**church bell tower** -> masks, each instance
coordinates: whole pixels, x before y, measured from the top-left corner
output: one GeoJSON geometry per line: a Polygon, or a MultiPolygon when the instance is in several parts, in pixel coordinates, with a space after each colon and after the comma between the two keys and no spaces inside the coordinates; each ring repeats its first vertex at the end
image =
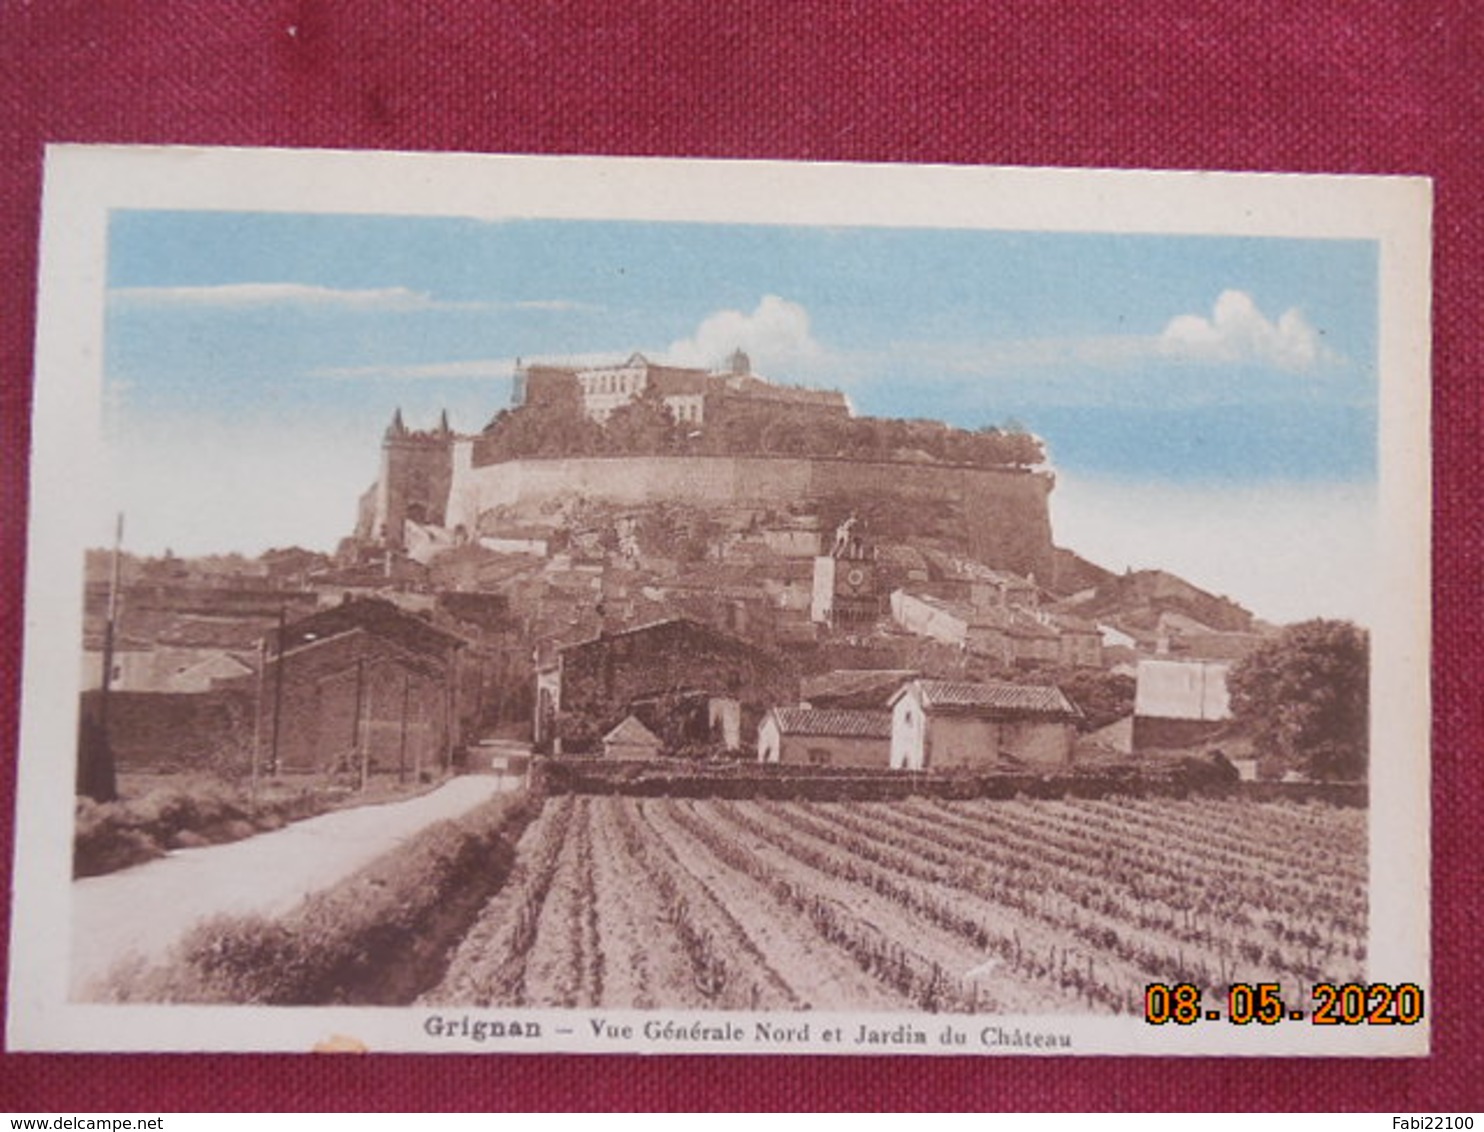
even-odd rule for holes
{"type": "Polygon", "coordinates": [[[832,626],[866,626],[875,622],[882,613],[875,548],[865,536],[858,517],[853,513],[838,526],[830,552],[815,559],[811,613],[811,621],[832,626]]]}

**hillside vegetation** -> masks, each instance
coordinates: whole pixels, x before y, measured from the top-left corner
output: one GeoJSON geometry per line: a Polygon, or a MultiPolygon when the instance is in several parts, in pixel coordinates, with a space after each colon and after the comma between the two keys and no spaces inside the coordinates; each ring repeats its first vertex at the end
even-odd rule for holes
{"type": "Polygon", "coordinates": [[[993,467],[1030,467],[1045,461],[1043,442],[1021,429],[989,426],[973,430],[954,428],[937,421],[854,417],[805,416],[782,411],[729,417],[722,423],[699,428],[679,424],[658,395],[644,395],[614,411],[604,425],[586,416],[575,388],[568,398],[554,397],[501,411],[485,428],[476,447],[476,464],[527,458],[620,455],[643,456],[682,454],[704,455],[840,457],[993,467]]]}

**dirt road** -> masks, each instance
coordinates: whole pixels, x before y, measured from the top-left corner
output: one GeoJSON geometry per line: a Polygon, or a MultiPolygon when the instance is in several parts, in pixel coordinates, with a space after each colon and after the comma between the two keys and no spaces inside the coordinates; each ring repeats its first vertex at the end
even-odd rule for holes
{"type": "Polygon", "coordinates": [[[407,801],[340,810],[231,844],[176,851],[165,858],[116,873],[74,881],[72,888],[73,931],[71,996],[81,1001],[92,997],[89,987],[121,960],[137,955],[149,962],[163,957],[173,943],[202,918],[223,913],[283,914],[311,893],[330,886],[434,822],[459,816],[493,795],[522,781],[512,775],[472,775],[455,778],[436,790],[407,801]]]}

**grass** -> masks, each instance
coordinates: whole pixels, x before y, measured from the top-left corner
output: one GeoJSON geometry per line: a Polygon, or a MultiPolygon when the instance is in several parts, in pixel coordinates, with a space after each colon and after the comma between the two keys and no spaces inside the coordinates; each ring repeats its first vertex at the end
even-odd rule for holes
{"type": "Polygon", "coordinates": [[[351,782],[317,777],[265,779],[254,802],[246,785],[202,774],[122,775],[119,800],[103,804],[79,796],[75,810],[73,877],[99,876],[161,857],[169,851],[235,841],[338,808],[404,799],[433,789],[437,782],[399,783],[393,775],[374,776],[367,791],[359,792],[351,782]]]}
{"type": "Polygon", "coordinates": [[[503,884],[515,860],[514,843],[541,803],[532,794],[502,794],[458,818],[436,823],[343,881],[306,899],[297,909],[279,921],[258,915],[215,917],[190,931],[163,965],[147,969],[125,966],[111,973],[105,997],[117,1002],[177,1002],[276,1005],[362,1004],[403,1005],[440,978],[450,946],[462,936],[489,896],[503,884]]]}

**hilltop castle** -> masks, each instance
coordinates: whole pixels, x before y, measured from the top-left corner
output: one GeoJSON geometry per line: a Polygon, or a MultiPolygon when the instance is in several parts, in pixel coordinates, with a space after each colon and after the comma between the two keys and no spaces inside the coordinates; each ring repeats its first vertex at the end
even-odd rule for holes
{"type": "Polygon", "coordinates": [[[516,406],[557,396],[562,389],[577,385],[586,415],[599,423],[605,423],[616,409],[651,392],[658,394],[678,424],[689,427],[716,424],[728,416],[747,412],[782,412],[838,419],[853,415],[844,393],[775,384],[753,373],[749,356],[739,348],[729,356],[725,369],[711,370],[656,364],[637,351],[619,364],[581,367],[537,363],[523,366],[518,363],[512,401],[516,406]]]}
{"type": "Polygon", "coordinates": [[[929,422],[873,421],[855,416],[843,392],[784,386],[754,374],[746,353],[737,349],[718,370],[660,365],[638,352],[615,364],[580,366],[534,363],[517,366],[512,406],[480,434],[455,434],[444,415],[433,429],[409,430],[398,410],[383,437],[380,476],[361,501],[357,540],[407,552],[411,533],[425,542],[426,528],[436,528],[445,546],[484,537],[535,537],[510,531],[551,523],[552,509],[573,498],[628,508],[675,502],[713,511],[784,512],[827,502],[827,510],[877,503],[892,507],[917,533],[950,538],[994,567],[1050,577],[1053,553],[1047,499],[1054,479],[1026,466],[1035,459],[965,459],[963,444],[993,444],[995,439],[929,422]],[[560,447],[565,436],[616,423],[615,414],[626,405],[660,401],[668,415],[671,444],[655,450],[560,447]],[[540,440],[554,439],[557,448],[501,446],[510,426],[533,412],[545,422],[540,440]],[[899,438],[857,447],[857,429],[899,438]],[[936,443],[947,453],[934,456],[922,449],[936,443]]]}

